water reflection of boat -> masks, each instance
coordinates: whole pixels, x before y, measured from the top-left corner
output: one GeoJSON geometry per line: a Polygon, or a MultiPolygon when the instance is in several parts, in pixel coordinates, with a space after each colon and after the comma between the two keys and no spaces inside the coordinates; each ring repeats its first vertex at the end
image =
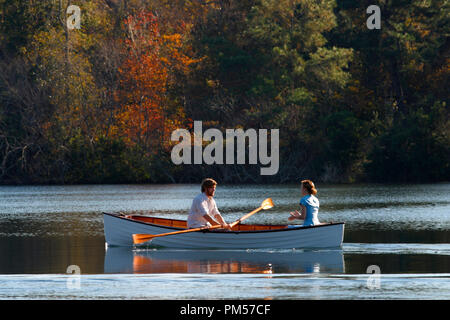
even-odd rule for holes
{"type": "Polygon", "coordinates": [[[344,262],[342,250],[338,249],[334,250],[302,251],[297,250],[275,251],[224,250],[133,250],[121,247],[109,247],[106,251],[104,273],[269,273],[344,273],[344,262]]]}

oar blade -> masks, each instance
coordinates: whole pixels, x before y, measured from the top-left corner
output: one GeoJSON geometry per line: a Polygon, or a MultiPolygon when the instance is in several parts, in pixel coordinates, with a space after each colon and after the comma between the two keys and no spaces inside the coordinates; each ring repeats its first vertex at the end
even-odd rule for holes
{"type": "Polygon", "coordinates": [[[146,242],[151,240],[155,237],[153,235],[147,234],[133,234],[132,236],[134,245],[135,244],[138,244],[146,242]]]}
{"type": "Polygon", "coordinates": [[[274,206],[273,202],[271,198],[268,198],[264,200],[261,205],[262,209],[265,210],[271,209],[273,206],[274,208],[274,206]]]}

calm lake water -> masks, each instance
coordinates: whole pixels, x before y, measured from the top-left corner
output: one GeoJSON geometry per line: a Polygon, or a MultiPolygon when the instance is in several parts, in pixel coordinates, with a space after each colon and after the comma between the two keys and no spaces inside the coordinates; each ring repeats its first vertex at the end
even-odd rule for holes
{"type": "MultiPolygon", "coordinates": [[[[319,219],[323,222],[342,221],[346,223],[343,249],[314,250],[196,250],[105,248],[102,212],[122,212],[180,219],[185,219],[193,198],[199,191],[199,185],[100,185],[78,186],[0,186],[0,299],[450,299],[450,183],[425,185],[318,185],[320,205],[319,219]]],[[[275,204],[275,208],[252,215],[245,223],[286,224],[289,211],[297,209],[300,193],[297,185],[243,185],[237,186],[219,185],[215,196],[219,209],[227,221],[235,220],[258,207],[264,198],[271,197],[275,204]]]]}

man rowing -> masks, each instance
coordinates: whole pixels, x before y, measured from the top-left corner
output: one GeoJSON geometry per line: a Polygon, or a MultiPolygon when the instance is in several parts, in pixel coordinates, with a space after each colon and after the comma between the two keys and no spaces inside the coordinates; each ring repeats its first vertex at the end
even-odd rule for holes
{"type": "Polygon", "coordinates": [[[216,203],[213,197],[215,193],[217,182],[211,178],[207,178],[202,181],[201,188],[201,193],[194,198],[192,204],[188,217],[187,222],[188,228],[197,228],[207,226],[221,225],[222,228],[231,229],[229,224],[225,222],[225,221],[218,210],[216,203]]]}

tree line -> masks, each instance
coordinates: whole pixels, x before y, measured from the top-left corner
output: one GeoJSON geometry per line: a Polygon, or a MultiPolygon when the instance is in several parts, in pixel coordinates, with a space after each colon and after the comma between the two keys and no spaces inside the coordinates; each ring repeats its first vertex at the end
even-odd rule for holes
{"type": "Polygon", "coordinates": [[[0,184],[74,183],[175,183],[198,182],[202,177],[211,176],[224,183],[284,183],[306,178],[324,182],[429,182],[448,181],[450,177],[450,135],[448,99],[449,77],[449,2],[444,0],[422,0],[380,1],[381,29],[368,29],[366,22],[371,1],[325,0],[106,0],[99,1],[74,0],[0,0],[0,184]],[[259,165],[175,165],[171,160],[171,132],[179,128],[191,129],[195,120],[201,120],[204,128],[279,129],[279,171],[275,176],[261,176],[259,165]],[[79,5],[81,13],[80,29],[69,29],[66,8],[71,5],[79,5]]]}

